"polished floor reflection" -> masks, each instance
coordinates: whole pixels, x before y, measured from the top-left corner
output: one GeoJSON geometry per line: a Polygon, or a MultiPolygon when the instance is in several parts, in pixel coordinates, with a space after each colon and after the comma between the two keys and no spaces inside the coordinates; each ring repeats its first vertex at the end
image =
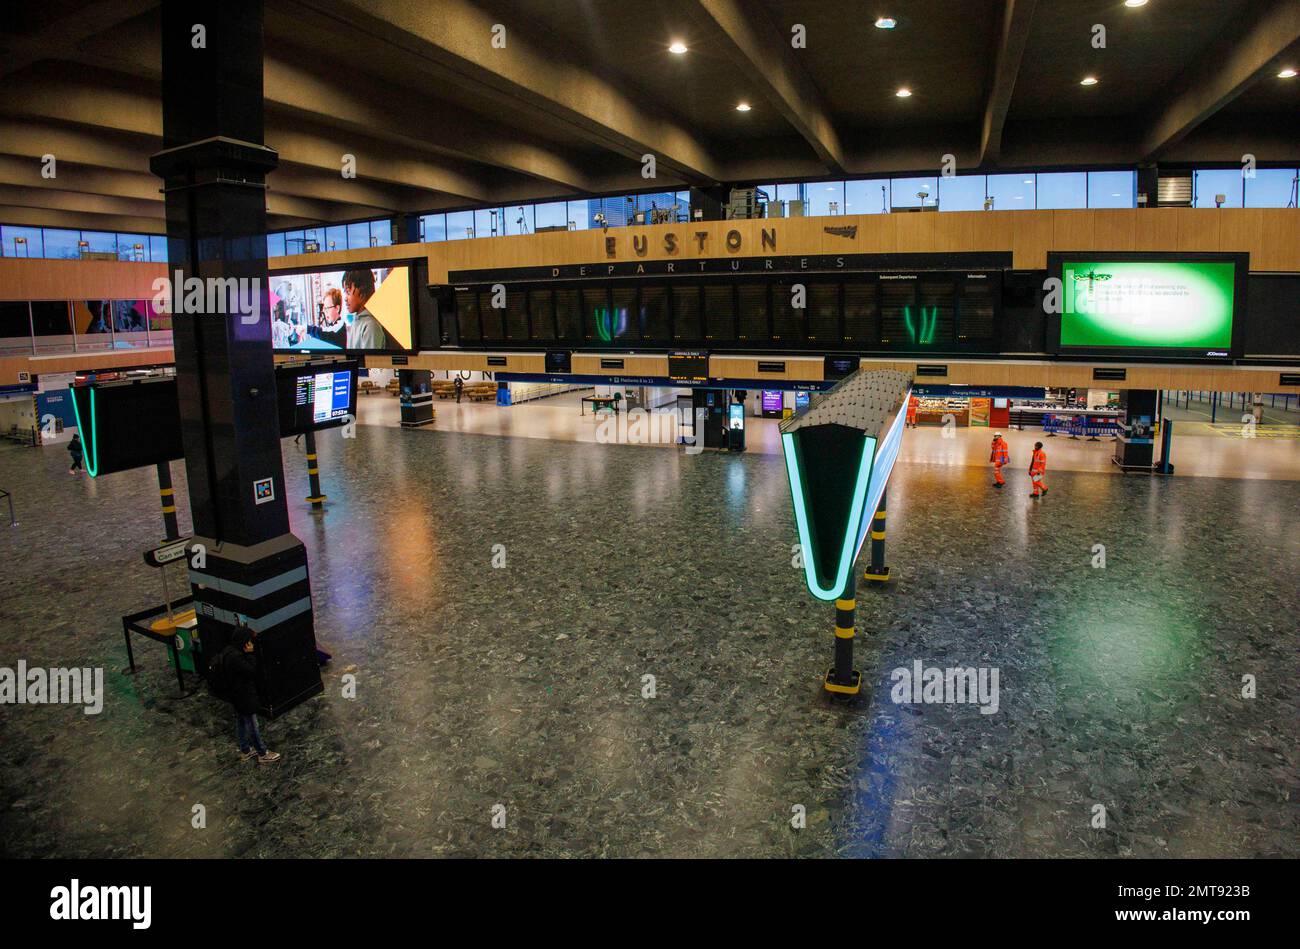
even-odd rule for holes
{"type": "MultiPolygon", "coordinates": [[[[1177,415],[1172,456],[1179,477],[1218,477],[1300,481],[1300,430],[1292,425],[1278,425],[1270,414],[1264,427],[1253,431],[1220,415],[1219,424],[1209,425],[1209,417],[1170,408],[1170,415],[1177,415]]],[[[482,402],[436,401],[437,419],[431,428],[446,431],[597,443],[610,438],[609,413],[595,417],[589,407],[583,415],[579,400],[587,392],[563,394],[508,407],[482,402]]],[[[1011,446],[1012,466],[1027,469],[1034,441],[1045,440],[1051,470],[1090,471],[1121,475],[1112,461],[1115,446],[1110,439],[1093,440],[1063,436],[1044,437],[1041,430],[1003,431],[1011,446]]],[[[990,428],[953,428],[946,435],[939,426],[922,426],[910,432],[902,448],[901,460],[919,463],[986,467],[989,463],[990,428]]],[[[746,421],[746,444],[748,452],[780,455],[779,421],[750,416],[746,421]]],[[[399,426],[400,416],[397,399],[373,394],[359,400],[358,418],[361,425],[399,426]]],[[[676,438],[670,436],[652,446],[672,448],[676,438]]]]}
{"type": "MultiPolygon", "coordinates": [[[[0,851],[9,856],[835,856],[1300,856],[1296,731],[1300,493],[1292,482],[1201,477],[1160,480],[1061,470],[1048,476],[1049,497],[1031,502],[1023,471],[996,494],[981,467],[901,463],[889,494],[889,560],[897,580],[887,591],[860,591],[859,662],[872,693],[856,711],[828,705],[818,687],[832,652],[833,609],[811,600],[793,563],[795,535],[780,457],[732,455],[360,425],[354,440],[332,431],[319,439],[328,513],[310,515],[302,447],[284,441],[295,531],[309,549],[319,637],[334,653],[325,694],[263,729],[285,761],[267,768],[237,762],[231,715],[202,692],[180,699],[161,646],[137,644],[142,674],[127,678],[118,616],[159,601],[159,580],[139,558],[161,530],[152,469],[91,481],[67,475],[65,451],[0,452],[0,486],[14,492],[20,526],[0,529],[0,666],[105,666],[108,696],[98,717],[64,706],[0,705],[0,851]],[[893,702],[893,672],[916,664],[998,670],[998,706],[893,702]],[[356,675],[356,698],[342,697],[343,676],[356,675]],[[194,806],[203,805],[207,827],[194,828],[194,806]]],[[[183,525],[189,521],[180,466],[175,466],[183,525]]]]}

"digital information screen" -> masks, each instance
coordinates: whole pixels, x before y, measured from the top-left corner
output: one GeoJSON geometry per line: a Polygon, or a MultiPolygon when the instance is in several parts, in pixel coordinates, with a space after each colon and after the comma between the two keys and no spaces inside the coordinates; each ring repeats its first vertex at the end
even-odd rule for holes
{"type": "Polygon", "coordinates": [[[669,352],[668,357],[668,372],[670,379],[684,381],[706,381],[708,377],[708,355],[704,352],[669,352]]]}
{"type": "Polygon", "coordinates": [[[340,363],[327,366],[308,366],[277,369],[277,387],[281,437],[295,435],[335,425],[344,424],[351,417],[355,417],[356,388],[355,383],[356,365],[352,363],[340,363]]]}
{"type": "Polygon", "coordinates": [[[1237,271],[1236,261],[1154,260],[1113,260],[1066,256],[1054,262],[1049,271],[1061,280],[1061,350],[1171,351],[1183,354],[1228,357],[1232,352],[1237,271]]]}
{"type": "Polygon", "coordinates": [[[297,377],[295,387],[295,406],[305,413],[310,405],[311,421],[315,425],[348,415],[351,399],[351,372],[321,372],[313,375],[297,377]]]}

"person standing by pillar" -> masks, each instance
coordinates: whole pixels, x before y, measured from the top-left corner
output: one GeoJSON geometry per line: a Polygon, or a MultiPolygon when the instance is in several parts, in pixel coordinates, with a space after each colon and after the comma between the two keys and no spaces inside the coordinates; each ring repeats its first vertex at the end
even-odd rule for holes
{"type": "Polygon", "coordinates": [[[1033,490],[1030,496],[1036,498],[1046,494],[1048,490],[1044,482],[1046,463],[1046,456],[1042,442],[1036,442],[1032,457],[1029,471],[1033,490]]]}
{"type": "Polygon", "coordinates": [[[995,433],[992,443],[990,461],[994,467],[995,476],[994,487],[1000,489],[1006,484],[1001,471],[1003,466],[1009,464],[1009,451],[1008,446],[999,433],[995,433]]]}
{"type": "Polygon", "coordinates": [[[454,381],[454,386],[456,403],[460,405],[464,386],[464,381],[461,376],[457,375],[454,381]]]}

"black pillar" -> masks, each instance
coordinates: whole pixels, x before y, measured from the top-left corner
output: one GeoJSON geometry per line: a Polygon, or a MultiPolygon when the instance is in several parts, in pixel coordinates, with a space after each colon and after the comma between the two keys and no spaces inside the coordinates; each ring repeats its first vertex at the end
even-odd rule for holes
{"type": "Polygon", "coordinates": [[[207,657],[223,647],[242,616],[253,631],[262,672],[260,686],[265,712],[274,716],[322,689],[315,652],[310,589],[305,548],[289,531],[280,446],[267,286],[265,176],[278,165],[278,155],[263,144],[263,3],[164,0],[162,11],[163,150],[151,158],[151,170],[164,181],[178,395],[196,546],[190,569],[203,651],[207,657]]]}

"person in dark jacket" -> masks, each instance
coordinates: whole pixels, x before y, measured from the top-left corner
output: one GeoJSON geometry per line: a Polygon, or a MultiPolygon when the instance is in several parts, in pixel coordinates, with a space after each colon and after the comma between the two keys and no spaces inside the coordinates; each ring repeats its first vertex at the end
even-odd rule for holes
{"type": "Polygon", "coordinates": [[[83,451],[83,445],[80,439],[79,433],[74,433],[70,442],[68,448],[72,461],[69,469],[69,473],[74,473],[82,469],[83,451]]]}
{"type": "Polygon", "coordinates": [[[221,673],[227,685],[228,699],[234,707],[237,715],[237,732],[240,760],[245,761],[257,756],[259,763],[270,763],[280,760],[281,754],[268,750],[260,734],[256,718],[259,702],[256,683],[256,658],[253,654],[252,632],[242,624],[235,632],[227,646],[215,658],[221,665],[221,673]]]}

